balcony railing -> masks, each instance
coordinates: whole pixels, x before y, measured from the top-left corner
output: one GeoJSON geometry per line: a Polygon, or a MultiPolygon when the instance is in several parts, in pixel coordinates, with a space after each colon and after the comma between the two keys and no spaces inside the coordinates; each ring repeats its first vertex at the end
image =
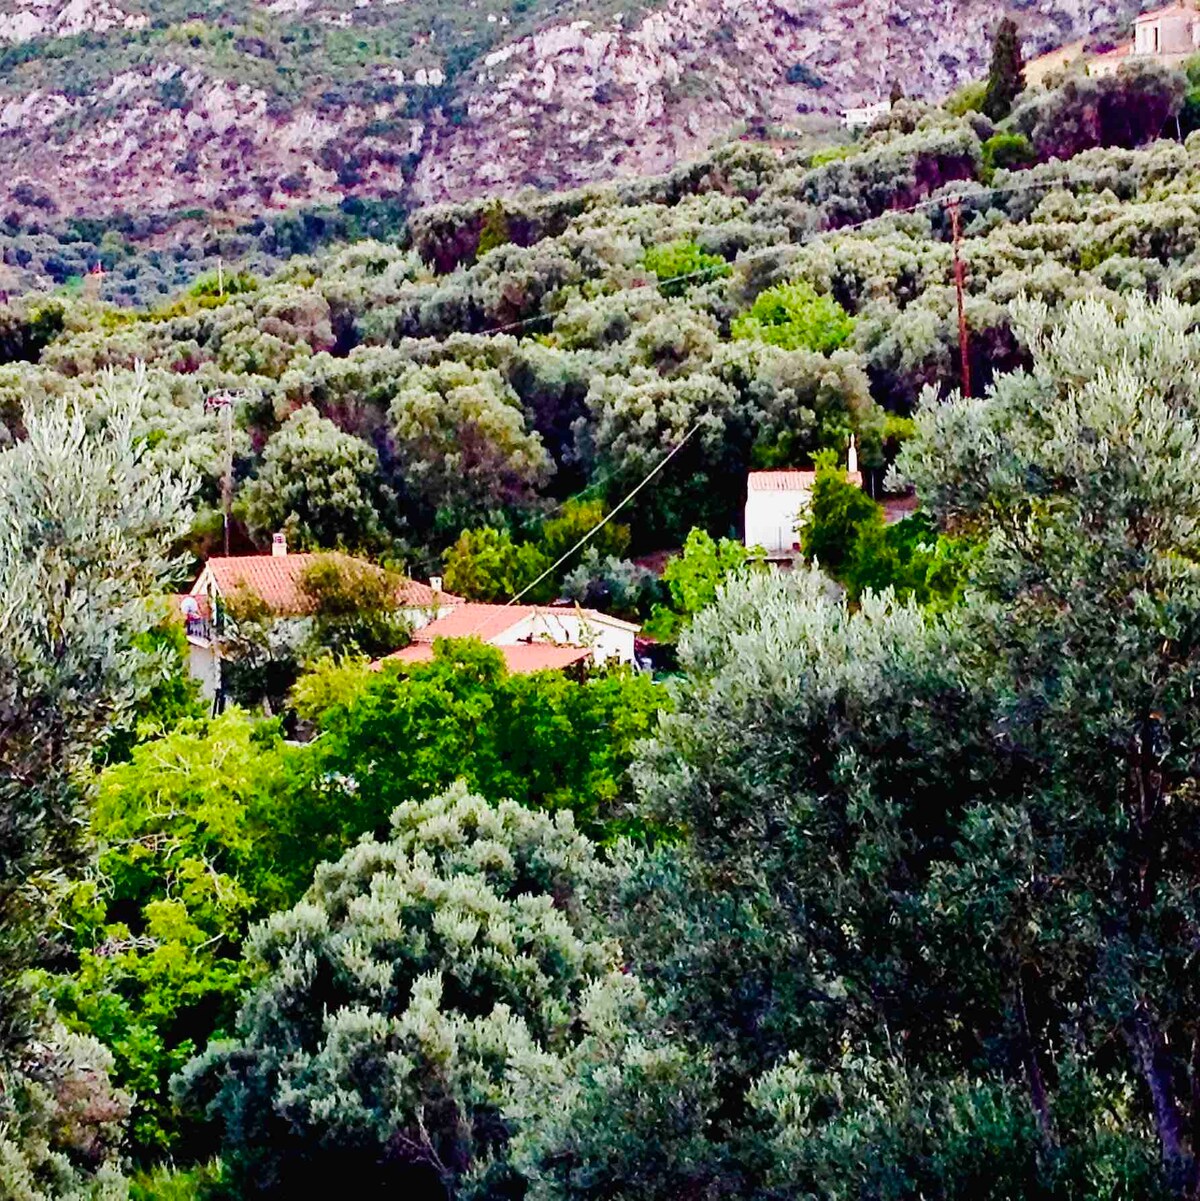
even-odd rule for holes
{"type": "Polygon", "coordinates": [[[213,636],[213,630],[211,621],[205,618],[197,617],[187,617],[185,621],[186,636],[211,643],[213,636]]]}

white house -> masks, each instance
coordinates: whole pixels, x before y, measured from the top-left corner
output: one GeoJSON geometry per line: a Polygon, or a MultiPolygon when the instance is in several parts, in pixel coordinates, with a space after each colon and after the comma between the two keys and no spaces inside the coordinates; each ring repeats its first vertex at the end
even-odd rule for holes
{"type": "Polygon", "coordinates": [[[889,100],[884,100],[864,106],[846,109],[843,113],[843,124],[847,129],[867,128],[880,118],[888,114],[892,108],[889,100]]]}
{"type": "Polygon", "coordinates": [[[1175,3],[1140,15],[1134,22],[1134,38],[1132,54],[1168,60],[1191,57],[1200,45],[1200,23],[1196,9],[1190,5],[1175,3]]]}
{"type": "MultiPolygon", "coordinates": [[[[218,694],[221,684],[220,660],[221,656],[220,624],[224,607],[236,595],[250,595],[263,602],[274,617],[281,619],[303,619],[311,614],[311,601],[302,586],[307,572],[319,561],[332,561],[380,572],[381,568],[338,552],[312,553],[289,553],[282,535],[276,535],[270,555],[215,557],[208,559],[189,593],[176,599],[189,643],[189,665],[192,676],[199,681],[203,695],[210,700],[218,694]]],[[[427,584],[403,578],[397,591],[397,607],[415,629],[428,623],[445,611],[463,603],[461,598],[442,592],[439,579],[427,584]]]]}
{"type": "Polygon", "coordinates": [[[635,639],[640,626],[594,610],[572,606],[497,605],[467,602],[459,604],[415,631],[412,644],[388,657],[385,661],[422,662],[432,659],[434,641],[440,638],[475,638],[502,651],[510,671],[521,672],[561,669],[583,662],[597,663],[635,663],[635,639]]]}
{"type": "Polygon", "coordinates": [[[1193,5],[1177,2],[1140,14],[1134,21],[1134,36],[1132,41],[1088,61],[1088,73],[1099,78],[1114,75],[1123,65],[1139,59],[1146,59],[1170,67],[1180,67],[1200,49],[1200,14],[1193,5]]]}
{"type": "MultiPolygon", "coordinates": [[[[800,549],[799,527],[810,504],[816,473],[808,468],[750,472],[747,481],[747,497],[744,516],[744,542],[747,547],[762,547],[769,558],[789,558],[800,549]]],[[[857,468],[857,453],[852,441],[849,453],[847,480],[861,487],[863,478],[857,468]]]]}

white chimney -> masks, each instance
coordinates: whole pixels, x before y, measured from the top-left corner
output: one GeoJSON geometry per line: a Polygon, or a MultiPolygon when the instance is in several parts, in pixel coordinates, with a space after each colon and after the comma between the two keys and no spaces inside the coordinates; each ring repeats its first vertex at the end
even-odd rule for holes
{"type": "Polygon", "coordinates": [[[442,591],[443,579],[439,576],[432,576],[429,580],[429,585],[432,591],[436,594],[440,594],[442,591]]]}
{"type": "Polygon", "coordinates": [[[287,555],[287,548],[286,535],[282,532],[278,532],[273,535],[272,546],[272,556],[277,557],[282,557],[287,555]]]}
{"type": "Polygon", "coordinates": [[[849,474],[854,474],[858,472],[858,464],[855,437],[851,435],[849,444],[847,468],[849,474]]]}

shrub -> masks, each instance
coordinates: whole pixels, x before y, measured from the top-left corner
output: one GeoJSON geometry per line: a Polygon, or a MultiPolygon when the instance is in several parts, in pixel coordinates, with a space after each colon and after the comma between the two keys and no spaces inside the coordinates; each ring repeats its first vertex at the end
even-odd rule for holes
{"type": "Polygon", "coordinates": [[[663,296],[674,297],[683,296],[694,286],[729,276],[733,268],[722,257],[704,252],[695,242],[680,241],[652,247],[646,251],[643,260],[644,265],[657,276],[663,296]]]}
{"type": "Polygon", "coordinates": [[[425,1195],[451,1193],[473,1167],[502,1179],[509,1132],[504,1115],[515,1077],[545,1074],[569,1047],[584,997],[613,967],[614,949],[599,938],[585,898],[597,868],[594,852],[565,813],[550,818],[509,801],[491,806],[459,785],[439,796],[397,807],[387,841],[363,841],[336,863],[322,866],[304,902],[255,929],[247,952],[260,981],[245,1000],[236,1043],[212,1046],[181,1079],[181,1095],[204,1100],[224,1124],[226,1158],[246,1194],[280,1196],[339,1187],[351,1178],[357,1187],[425,1195]]]}
{"type": "Polygon", "coordinates": [[[804,349],[828,353],[844,345],[853,331],[854,321],[832,297],[819,295],[805,280],[792,283],[778,285],[760,294],[749,311],[734,320],[732,330],[735,339],[753,339],[791,350],[804,349]]]}
{"type": "Polygon", "coordinates": [[[1015,170],[1036,162],[1037,156],[1032,144],[1028,138],[1021,134],[1002,132],[994,135],[983,143],[982,149],[983,161],[982,175],[985,181],[990,180],[997,169],[1015,170]]]}
{"type": "MultiPolygon", "coordinates": [[[[448,591],[474,601],[504,603],[519,595],[552,565],[553,560],[538,546],[531,543],[516,543],[508,531],[486,527],[476,530],[465,530],[445,555],[444,585],[448,591]]],[[[553,598],[556,590],[555,579],[547,578],[523,598],[530,602],[544,602],[553,598]]]]}

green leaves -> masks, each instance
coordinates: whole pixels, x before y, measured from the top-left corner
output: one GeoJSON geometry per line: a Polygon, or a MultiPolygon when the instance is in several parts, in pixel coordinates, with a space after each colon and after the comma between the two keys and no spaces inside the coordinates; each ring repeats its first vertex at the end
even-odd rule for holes
{"type": "Polygon", "coordinates": [[[380,546],[385,537],[380,510],[388,504],[388,494],[379,487],[379,457],[372,447],[319,415],[314,407],[307,405],[295,410],[267,445],[260,471],[240,497],[240,506],[250,531],[261,540],[282,529],[296,549],[371,548],[380,546]]]}
{"type": "Polygon", "coordinates": [[[656,605],[645,630],[649,635],[663,641],[675,641],[695,615],[713,602],[722,586],[730,576],[755,562],[754,554],[737,541],[725,538],[716,541],[701,529],[693,529],[685,542],[682,554],[668,561],[663,570],[663,580],[670,592],[671,605],[656,605]]]}
{"type": "Polygon", "coordinates": [[[491,806],[459,785],[442,795],[398,806],[387,842],[364,841],[337,862],[323,866],[303,903],[255,929],[249,955],[262,980],[247,998],[235,1045],[215,1045],[189,1068],[181,1087],[226,1120],[226,1152],[244,1187],[293,1189],[304,1181],[331,1184],[340,1171],[376,1178],[393,1188],[418,1187],[428,1176],[453,1190],[472,1169],[504,1155],[508,1138],[504,1107],[517,1078],[554,1073],[556,1058],[568,1049],[585,990],[611,971],[616,950],[599,936],[586,904],[586,891],[598,869],[593,853],[566,813],[551,817],[509,802],[491,806]]]}
{"type": "Polygon", "coordinates": [[[113,1054],[115,1080],[139,1099],[130,1130],[130,1147],[140,1159],[167,1154],[193,1131],[186,1116],[175,1113],[167,1083],[209,1037],[232,1022],[239,992],[247,978],[239,947],[250,920],[290,897],[288,880],[280,875],[287,834],[276,843],[276,809],[289,782],[289,758],[277,737],[233,711],[211,723],[199,724],[134,749],[130,760],[103,773],[92,817],[92,833],[100,853],[94,880],[78,887],[72,906],[80,966],[71,976],[45,977],[64,1021],[101,1039],[113,1054]]]}
{"type": "Polygon", "coordinates": [[[678,241],[648,248],[643,257],[643,264],[657,276],[663,296],[674,297],[685,295],[691,288],[707,282],[729,276],[732,272],[730,265],[720,256],[706,253],[694,242],[678,241]]]}
{"type": "Polygon", "coordinates": [[[837,349],[846,343],[853,331],[854,321],[832,297],[818,295],[810,283],[800,280],[793,283],[777,285],[760,294],[749,311],[734,320],[732,330],[734,338],[760,341],[791,350],[804,349],[827,353],[837,349]]]}

